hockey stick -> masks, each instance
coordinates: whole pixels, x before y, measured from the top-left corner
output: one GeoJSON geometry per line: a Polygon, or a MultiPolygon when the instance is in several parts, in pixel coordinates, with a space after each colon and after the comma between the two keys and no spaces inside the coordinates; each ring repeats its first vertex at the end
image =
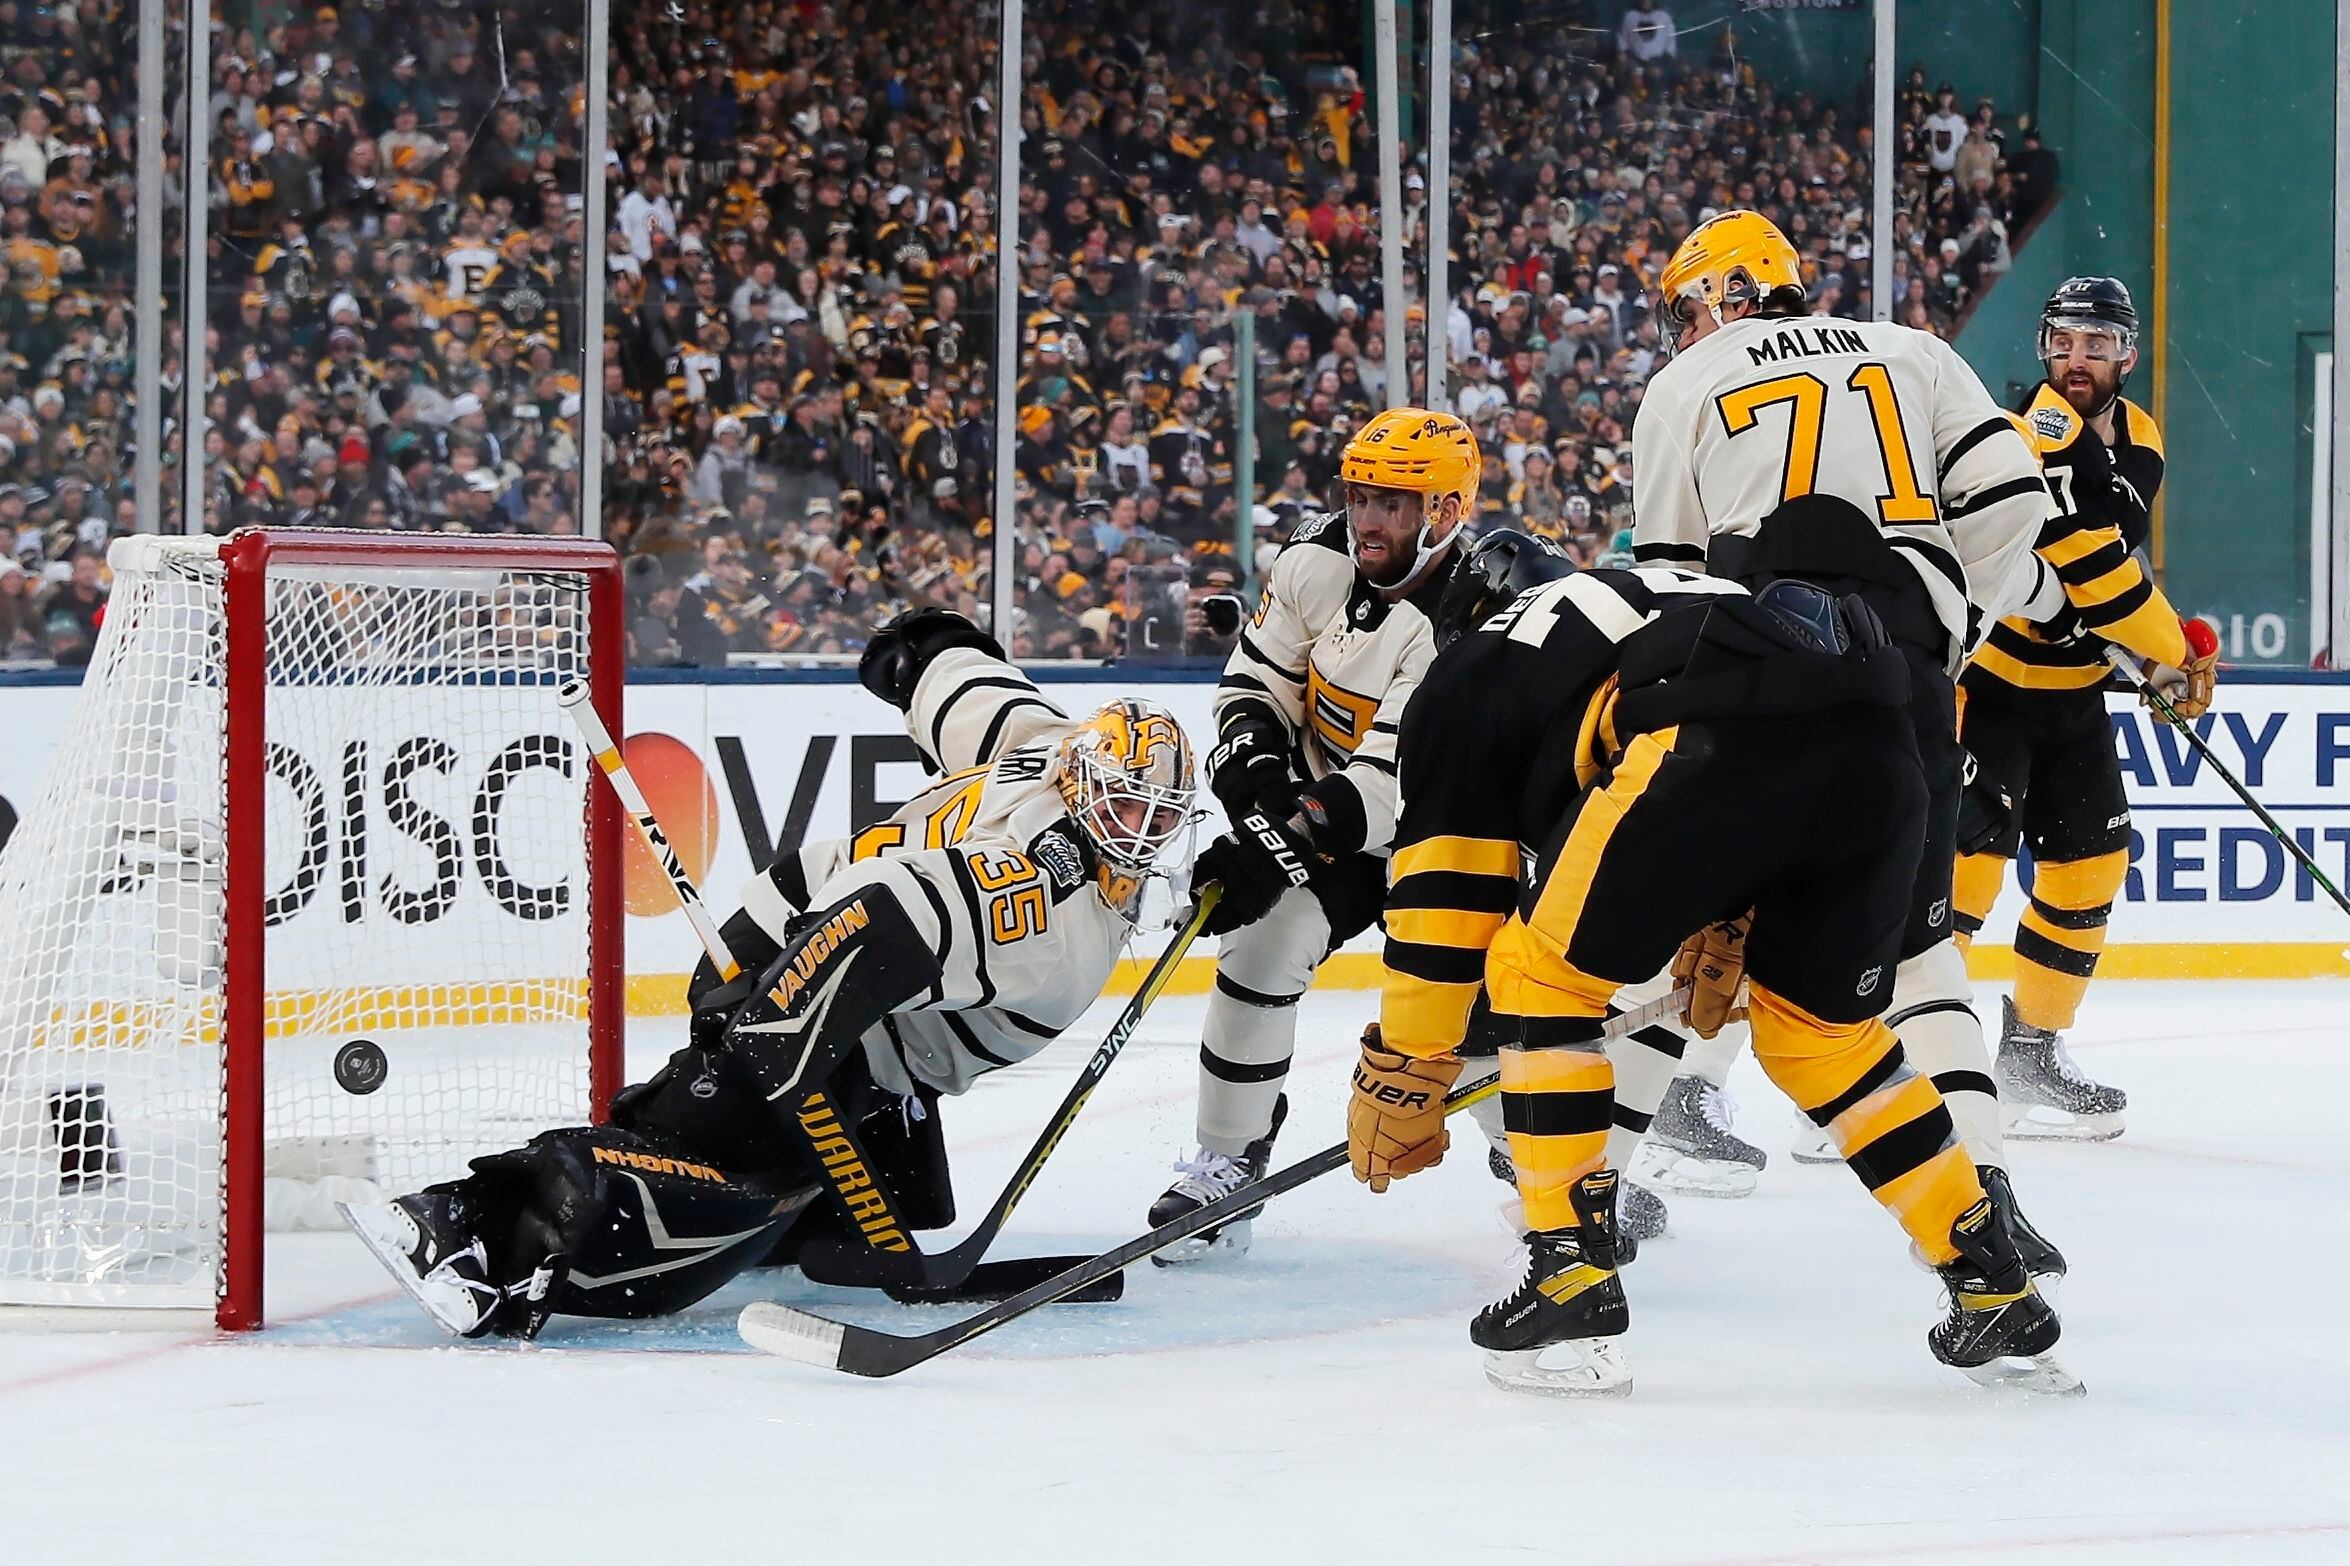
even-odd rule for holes
{"type": "Polygon", "coordinates": [[[2173,726],[2280,844],[2345,913],[2350,915],[2350,899],[2319,866],[2312,855],[2262,806],[2216,754],[2203,736],[2175,708],[2122,648],[2108,646],[2107,658],[2173,726]]]}
{"type": "MultiPolygon", "coordinates": [[[[1221,896],[1221,887],[1211,883],[1202,889],[1190,915],[1109,1030],[985,1217],[963,1241],[940,1253],[897,1253],[820,1242],[812,1243],[802,1255],[802,1273],[818,1282],[890,1287],[894,1298],[908,1298],[962,1287],[1116,1059],[1131,1040],[1145,1012],[1163,992],[1221,896]]],[[[1040,1257],[995,1264],[999,1268],[1051,1263],[1053,1275],[1083,1259],[1076,1257],[1040,1257]]]]}
{"type": "Polygon", "coordinates": [[[590,749],[655,860],[668,879],[684,914],[724,982],[732,980],[741,972],[689,874],[678,857],[610,733],[590,701],[587,682],[573,679],[563,686],[556,700],[580,729],[590,749]]]}
{"type": "MultiPolygon", "coordinates": [[[[1348,1145],[1342,1141],[1286,1168],[1238,1188],[1224,1196],[965,1319],[923,1334],[899,1335],[845,1323],[774,1302],[755,1302],[738,1317],[738,1331],[746,1343],[761,1351],[858,1376],[880,1378],[895,1375],[1088,1286],[1140,1260],[1348,1163],[1348,1145]]],[[[1609,1019],[1601,1037],[1611,1040],[1672,1015],[1687,1003],[1689,990],[1682,986],[1663,998],[1609,1019]]],[[[1499,1073],[1453,1091],[1443,1102],[1448,1116],[1499,1093],[1499,1073]]]]}

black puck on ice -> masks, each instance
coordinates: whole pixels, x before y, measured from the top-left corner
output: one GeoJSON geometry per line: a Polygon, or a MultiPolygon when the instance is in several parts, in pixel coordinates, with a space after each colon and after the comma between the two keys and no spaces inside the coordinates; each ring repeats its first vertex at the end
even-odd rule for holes
{"type": "Polygon", "coordinates": [[[362,1039],[347,1044],[338,1051],[333,1066],[335,1081],[347,1092],[356,1096],[365,1096],[378,1090],[388,1077],[388,1061],[384,1051],[374,1042],[362,1039]]]}

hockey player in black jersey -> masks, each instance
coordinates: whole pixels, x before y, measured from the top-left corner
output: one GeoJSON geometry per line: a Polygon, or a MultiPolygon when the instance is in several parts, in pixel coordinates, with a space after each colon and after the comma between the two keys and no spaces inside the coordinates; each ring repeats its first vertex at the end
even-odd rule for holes
{"type": "Polygon", "coordinates": [[[722,933],[743,974],[725,983],[706,958],[692,984],[690,1039],[651,1080],[618,1094],[607,1125],[546,1131],[521,1148],[476,1160],[466,1178],[345,1213],[388,1271],[450,1332],[534,1336],[551,1313],[636,1318],[683,1309],[761,1260],[790,1261],[814,1238],[910,1254],[913,1233],[954,1219],[937,1101],[1041,1050],[1095,1000],[1133,934],[1142,883],[1190,830],[1193,790],[1192,749],[1174,718],[1142,701],[1114,701],[1081,721],[1061,714],[978,627],[951,611],[925,608],[901,617],[872,636],[858,671],[866,687],[905,712],[908,733],[942,777],[893,814],[845,839],[807,843],[754,876],[722,933]]]}
{"type": "Polygon", "coordinates": [[[1613,1342],[1629,1319],[1617,1267],[1616,1172],[1605,1164],[1614,1075],[1599,1035],[1617,990],[1658,972],[1682,943],[1710,925],[1746,916],[1744,958],[1757,1056],[1772,1079],[1821,1127],[1946,1283],[1949,1312],[1928,1336],[1935,1356],[1982,1378],[2014,1377],[2050,1391],[2078,1385],[2042,1357],[2060,1333],[1930,1080],[1910,1067],[1883,1020],[1922,846],[1928,794],[1907,717],[1909,666],[1865,604],[1789,578],[1751,595],[1733,583],[1657,568],[1567,574],[1511,597],[1528,579],[1557,572],[1533,541],[1506,532],[1483,540],[1438,611],[1440,652],[1404,717],[1399,743],[1402,799],[1388,897],[1382,1019],[1365,1038],[1348,1119],[1353,1172],[1376,1189],[1439,1160],[1448,1142],[1441,1102],[1464,1068],[1458,1049],[1482,984],[1500,1035],[1500,1095],[1529,1231],[1525,1282],[1471,1325],[1491,1378],[1504,1387],[1575,1394],[1625,1391],[1630,1377],[1613,1342]]]}

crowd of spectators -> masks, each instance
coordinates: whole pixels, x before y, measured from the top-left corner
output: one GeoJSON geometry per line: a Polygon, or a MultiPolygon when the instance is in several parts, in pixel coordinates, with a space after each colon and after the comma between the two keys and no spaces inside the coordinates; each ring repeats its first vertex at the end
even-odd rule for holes
{"type": "MultiPolygon", "coordinates": [[[[1032,0],[1023,68],[1018,407],[999,454],[991,377],[996,215],[993,13],[951,0],[737,0],[621,5],[612,18],[609,268],[602,385],[578,384],[585,278],[580,16],[548,9],[299,1],[291,11],[222,7],[213,46],[210,337],[203,522],[565,532],[578,528],[587,396],[602,414],[605,533],[629,555],[631,653],[642,663],[714,663],[739,653],[852,654],[875,619],[911,602],[985,613],[996,537],[991,475],[1000,454],[1016,474],[1014,651],[1028,657],[1217,655],[1229,642],[1238,595],[1296,521],[1329,503],[1337,448],[1388,393],[1373,140],[1355,8],[1310,0],[1109,15],[1074,0],[1032,0]],[[1239,408],[1239,315],[1253,316],[1255,403],[1239,408]],[[1255,495],[1236,495],[1237,419],[1256,432],[1255,495]]],[[[1480,513],[1557,537],[1586,562],[1609,554],[1629,520],[1629,428],[1660,351],[1649,296],[1673,243],[1711,208],[1760,206],[1806,251],[1824,310],[1866,311],[1868,139],[1850,104],[1781,93],[1741,58],[1729,28],[1678,31],[1667,8],[1576,2],[1551,25],[1463,31],[1453,68],[1452,296],[1434,312],[1451,368],[1444,392],[1486,445],[1480,513]]],[[[0,1],[0,238],[13,284],[0,299],[0,657],[86,658],[103,598],[102,546],[137,521],[130,497],[135,8],[0,1]]],[[[1896,316],[1947,332],[2054,185],[2054,156],[1916,68],[1902,90],[1896,316]]],[[[1421,398],[1428,303],[1408,270],[1409,394],[1421,398]]],[[[1428,191],[1417,168],[1406,180],[1406,254],[1420,254],[1428,191]]],[[[177,338],[162,365],[176,413],[177,338]]]]}

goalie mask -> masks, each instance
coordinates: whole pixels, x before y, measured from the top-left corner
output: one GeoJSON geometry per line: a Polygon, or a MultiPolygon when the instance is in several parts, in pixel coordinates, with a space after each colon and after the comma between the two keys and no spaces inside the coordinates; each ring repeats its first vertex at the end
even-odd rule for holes
{"type": "Polygon", "coordinates": [[[1129,698],[1106,703],[1061,742],[1056,783],[1074,821],[1091,843],[1100,859],[1099,882],[1106,901],[1123,911],[1132,907],[1145,879],[1161,868],[1161,861],[1197,818],[1193,806],[1195,770],[1190,742],[1174,718],[1157,705],[1129,698]]]}

